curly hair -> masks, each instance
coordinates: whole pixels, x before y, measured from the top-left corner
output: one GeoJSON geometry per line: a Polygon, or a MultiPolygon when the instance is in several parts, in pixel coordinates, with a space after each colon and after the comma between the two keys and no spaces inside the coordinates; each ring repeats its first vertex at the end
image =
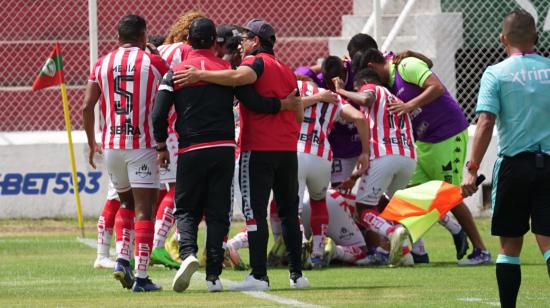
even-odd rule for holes
{"type": "Polygon", "coordinates": [[[164,42],[166,44],[171,44],[181,42],[186,42],[189,33],[189,29],[192,22],[196,19],[201,17],[205,18],[206,17],[202,12],[198,11],[188,11],[178,19],[178,20],[171,28],[169,33],[166,38],[164,42]]]}

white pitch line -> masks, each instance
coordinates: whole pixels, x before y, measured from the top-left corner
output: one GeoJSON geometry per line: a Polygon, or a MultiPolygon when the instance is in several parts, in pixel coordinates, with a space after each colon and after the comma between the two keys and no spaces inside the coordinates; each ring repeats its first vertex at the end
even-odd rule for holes
{"type": "Polygon", "coordinates": [[[458,298],[457,300],[465,302],[474,302],[479,303],[486,304],[490,306],[500,306],[500,302],[494,301],[486,301],[480,298],[472,297],[468,297],[464,298],[458,298]]]}
{"type": "MultiPolygon", "coordinates": [[[[329,307],[319,305],[311,304],[299,301],[295,299],[278,296],[264,292],[260,291],[239,291],[248,296],[271,301],[284,305],[291,306],[310,308],[324,308],[329,307]]],[[[78,237],[77,240],[81,243],[92,248],[96,248],[97,241],[92,239],[78,237]]],[[[194,279],[198,279],[205,280],[205,274],[200,272],[196,272],[193,276],[194,279]]],[[[235,284],[236,282],[229,280],[225,279],[221,279],[222,283],[226,286],[230,286],[235,284]]],[[[115,254],[112,248],[111,250],[111,255],[115,254]]]]}

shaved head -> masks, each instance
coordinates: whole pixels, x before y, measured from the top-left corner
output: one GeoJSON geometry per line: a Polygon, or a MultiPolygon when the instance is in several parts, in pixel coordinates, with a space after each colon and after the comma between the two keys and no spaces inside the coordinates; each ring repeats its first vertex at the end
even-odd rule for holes
{"type": "Polygon", "coordinates": [[[537,44],[536,43],[538,37],[535,24],[534,18],[529,13],[524,10],[515,10],[510,13],[504,18],[503,25],[502,34],[507,37],[508,41],[511,45],[517,46],[533,44],[537,44]]]}

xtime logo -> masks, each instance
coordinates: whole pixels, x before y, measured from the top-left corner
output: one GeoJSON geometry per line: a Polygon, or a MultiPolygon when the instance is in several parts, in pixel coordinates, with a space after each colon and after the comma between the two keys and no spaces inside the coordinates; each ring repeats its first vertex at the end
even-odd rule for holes
{"type": "MultiPolygon", "coordinates": [[[[0,174],[0,196],[29,195],[44,195],[50,192],[59,195],[68,194],[66,193],[74,194],[73,182],[71,173],[67,172],[47,172],[43,173],[10,173],[0,174]]],[[[99,180],[102,176],[102,172],[94,171],[86,174],[79,172],[77,174],[79,185],[79,192],[83,193],[92,194],[99,191],[100,185],[99,180]]]]}
{"type": "Polygon", "coordinates": [[[512,81],[514,83],[518,83],[525,87],[526,82],[531,81],[538,81],[542,84],[550,84],[550,69],[535,69],[530,70],[522,70],[518,72],[511,73],[512,81]]]}

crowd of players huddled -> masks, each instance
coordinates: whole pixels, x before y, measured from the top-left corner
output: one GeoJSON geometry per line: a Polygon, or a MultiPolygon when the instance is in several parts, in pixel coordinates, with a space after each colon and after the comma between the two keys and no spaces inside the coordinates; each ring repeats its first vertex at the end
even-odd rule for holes
{"type": "MultiPolygon", "coordinates": [[[[219,25],[212,34],[213,23],[200,12],[187,12],[175,23],[166,37],[151,36],[146,45],[145,21],[138,16],[125,16],[118,25],[120,48],[100,58],[91,73],[85,99],[84,119],[90,146],[90,163],[94,166],[94,153],[103,152],[111,182],[106,204],[99,218],[96,268],[114,268],[114,276],[124,287],[138,292],[160,290],[147,275],[148,264],[159,264],[178,270],[172,288],[177,291],[185,291],[198,264],[206,265],[208,291],[221,291],[219,262],[226,268],[249,269],[239,254],[239,249],[251,247],[252,273],[236,290],[267,290],[270,286],[265,266],[289,265],[291,287],[304,288],[310,284],[300,270],[324,268],[336,263],[360,266],[409,266],[430,261],[423,240],[408,244],[406,229],[397,223],[378,216],[396,190],[438,179],[459,186],[465,161],[468,123],[460,106],[433,72],[431,59],[414,51],[379,51],[377,43],[369,34],[356,34],[348,43],[346,55],[330,55],[311,66],[295,68],[293,75],[287,74],[288,68],[277,60],[273,48],[276,43],[275,30],[266,21],[255,19],[243,26],[219,25]],[[231,207],[242,203],[246,227],[232,238],[227,239],[231,207]],[[207,225],[208,237],[204,256],[197,261],[196,228],[203,215],[207,225]],[[95,142],[93,127],[93,106],[101,100],[102,132],[101,146],[95,142]],[[113,230],[116,236],[116,261],[111,260],[109,252],[113,230]],[[267,250],[267,215],[269,219],[273,245],[267,250]],[[217,160],[221,157],[232,157],[232,162],[217,160]],[[210,202],[225,205],[220,211],[210,202]],[[224,239],[223,246],[217,247],[217,238],[224,239]],[[217,174],[219,169],[234,171],[217,174]]],[[[459,266],[491,263],[491,256],[483,243],[468,208],[461,203],[439,222],[451,233],[459,266]],[[466,258],[470,245],[468,238],[474,248],[466,258]]]]}

